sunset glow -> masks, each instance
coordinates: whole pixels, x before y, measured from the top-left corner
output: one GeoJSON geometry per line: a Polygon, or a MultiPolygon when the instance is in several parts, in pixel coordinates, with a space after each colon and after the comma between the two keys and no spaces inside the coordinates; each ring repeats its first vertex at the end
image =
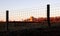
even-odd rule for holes
{"type": "Polygon", "coordinates": [[[50,17],[53,17],[60,16],[60,1],[59,3],[60,0],[52,0],[54,1],[50,0],[0,0],[0,21],[5,21],[6,19],[6,10],[9,10],[9,21],[21,21],[28,18],[32,16],[37,18],[42,17],[47,17],[46,14],[47,16],[46,12],[47,14],[47,4],[50,4],[50,17]]]}

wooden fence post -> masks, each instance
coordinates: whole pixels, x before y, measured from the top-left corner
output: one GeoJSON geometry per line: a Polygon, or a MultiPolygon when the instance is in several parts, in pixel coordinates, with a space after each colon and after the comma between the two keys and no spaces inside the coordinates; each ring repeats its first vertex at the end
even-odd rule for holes
{"type": "Polygon", "coordinates": [[[10,11],[6,10],[6,20],[7,26],[7,30],[8,32],[8,28],[9,20],[9,12],[10,11]]]}
{"type": "Polygon", "coordinates": [[[51,28],[50,19],[50,6],[51,5],[47,4],[47,20],[49,28],[51,28]]]}

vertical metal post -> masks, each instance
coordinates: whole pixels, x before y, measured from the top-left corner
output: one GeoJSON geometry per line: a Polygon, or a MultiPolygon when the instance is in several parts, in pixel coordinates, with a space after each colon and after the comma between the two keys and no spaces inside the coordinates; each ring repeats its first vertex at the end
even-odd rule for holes
{"type": "Polygon", "coordinates": [[[48,3],[47,8],[47,20],[49,28],[51,28],[50,19],[50,5],[48,3]]]}
{"type": "Polygon", "coordinates": [[[8,32],[8,26],[9,22],[8,17],[9,19],[9,12],[10,11],[6,10],[6,17],[7,29],[8,32]]]}

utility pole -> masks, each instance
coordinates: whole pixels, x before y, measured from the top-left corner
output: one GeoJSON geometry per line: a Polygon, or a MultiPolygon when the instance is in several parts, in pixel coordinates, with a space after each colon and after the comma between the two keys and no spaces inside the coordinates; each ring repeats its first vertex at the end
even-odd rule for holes
{"type": "Polygon", "coordinates": [[[10,11],[6,10],[6,18],[7,30],[8,32],[8,28],[9,20],[9,12],[10,11]]]}

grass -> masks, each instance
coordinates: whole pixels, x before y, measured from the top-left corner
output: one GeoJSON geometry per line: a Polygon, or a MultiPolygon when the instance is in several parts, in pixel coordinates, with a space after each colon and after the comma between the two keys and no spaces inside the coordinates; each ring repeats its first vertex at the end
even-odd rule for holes
{"type": "Polygon", "coordinates": [[[60,35],[60,24],[57,24],[53,23],[51,27],[51,29],[49,29],[47,25],[40,23],[9,23],[9,31],[5,31],[6,30],[6,23],[0,23],[0,36],[8,36],[6,35],[11,36],[56,36],[60,35]],[[1,30],[5,30],[3,31],[1,30]],[[55,24],[55,25],[54,26],[54,24],[55,24]]]}

